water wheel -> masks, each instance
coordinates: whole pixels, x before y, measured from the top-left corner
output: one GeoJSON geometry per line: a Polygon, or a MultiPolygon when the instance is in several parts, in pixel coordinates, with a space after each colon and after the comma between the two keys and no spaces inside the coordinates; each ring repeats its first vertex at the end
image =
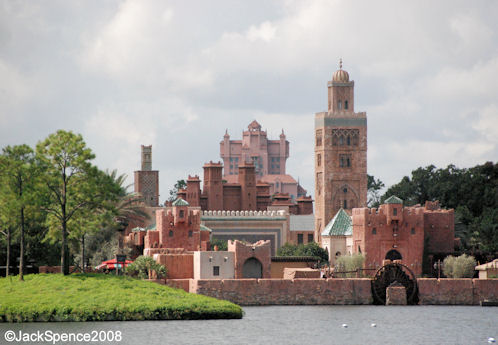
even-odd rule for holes
{"type": "Polygon", "coordinates": [[[413,305],[418,303],[418,292],[416,278],[412,271],[405,265],[398,263],[391,263],[382,267],[377,271],[373,280],[372,281],[372,289],[374,300],[374,304],[380,304],[385,305],[386,301],[386,288],[390,286],[391,284],[396,282],[404,286],[406,290],[407,300],[407,304],[413,305]]]}

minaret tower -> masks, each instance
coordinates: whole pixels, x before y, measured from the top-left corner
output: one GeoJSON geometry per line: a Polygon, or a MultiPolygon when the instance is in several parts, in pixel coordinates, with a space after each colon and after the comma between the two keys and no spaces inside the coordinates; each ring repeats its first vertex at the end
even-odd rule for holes
{"type": "Polygon", "coordinates": [[[339,69],[333,73],[332,80],[328,82],[328,111],[315,113],[315,241],[320,242],[320,234],[341,207],[351,215],[351,208],[366,207],[367,199],[367,120],[365,112],[354,113],[354,81],[350,81],[348,72],[342,69],[342,58],[339,63],[339,69]]]}
{"type": "Polygon", "coordinates": [[[135,193],[139,193],[143,198],[145,205],[155,207],[159,206],[159,172],[156,170],[152,170],[152,145],[147,146],[143,145],[141,147],[141,170],[134,172],[134,189],[135,193]]]}

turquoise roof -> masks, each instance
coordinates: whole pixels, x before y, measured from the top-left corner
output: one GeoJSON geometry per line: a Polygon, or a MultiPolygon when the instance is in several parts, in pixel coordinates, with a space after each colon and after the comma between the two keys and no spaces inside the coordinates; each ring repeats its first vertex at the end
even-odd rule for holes
{"type": "Polygon", "coordinates": [[[181,198],[179,198],[175,200],[172,204],[172,206],[189,206],[189,203],[183,199],[181,198]]]}
{"type": "Polygon", "coordinates": [[[350,216],[341,208],[334,217],[327,225],[324,229],[321,235],[324,236],[345,236],[352,235],[352,221],[350,216]]]}
{"type": "Polygon", "coordinates": [[[394,195],[393,195],[384,201],[385,204],[403,204],[403,200],[394,195]]]}
{"type": "Polygon", "coordinates": [[[206,226],[202,224],[200,226],[200,230],[203,231],[207,231],[212,232],[212,230],[206,226]]]}

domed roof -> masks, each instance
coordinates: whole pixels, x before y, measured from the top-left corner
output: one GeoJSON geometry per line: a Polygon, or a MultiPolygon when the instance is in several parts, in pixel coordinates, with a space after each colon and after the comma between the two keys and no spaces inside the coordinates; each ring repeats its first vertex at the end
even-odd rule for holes
{"type": "Polygon", "coordinates": [[[348,72],[342,69],[342,59],[340,59],[340,66],[339,70],[335,71],[333,75],[332,80],[334,82],[339,82],[343,83],[345,82],[349,82],[349,76],[348,72]]]}

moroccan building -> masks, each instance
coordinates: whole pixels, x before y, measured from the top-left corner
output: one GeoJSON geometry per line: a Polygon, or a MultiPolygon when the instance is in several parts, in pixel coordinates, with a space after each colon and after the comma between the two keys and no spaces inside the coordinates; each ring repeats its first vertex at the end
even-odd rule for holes
{"type": "Polygon", "coordinates": [[[141,170],[134,172],[134,189],[135,193],[140,194],[143,198],[144,202],[147,206],[156,207],[159,205],[159,172],[156,170],[152,170],[152,145],[149,146],[141,145],[141,170]]]}
{"type": "Polygon", "coordinates": [[[313,213],[313,201],[311,197],[301,196],[293,201],[288,193],[278,193],[272,197],[269,184],[258,180],[258,176],[255,165],[251,162],[242,161],[237,167],[237,172],[229,182],[223,176],[223,166],[221,162],[213,162],[211,161],[203,166],[204,172],[203,187],[201,191],[201,181],[198,176],[189,176],[186,182],[187,187],[178,192],[178,196],[184,199],[192,206],[200,206],[202,210],[221,211],[266,211],[269,207],[273,206],[288,210],[292,214],[309,214],[313,213]]]}
{"type": "Polygon", "coordinates": [[[332,80],[328,82],[328,111],[316,113],[315,119],[315,236],[317,241],[321,242],[321,234],[326,226],[342,207],[350,215],[353,208],[365,207],[367,202],[367,120],[365,112],[354,112],[354,81],[350,81],[348,72],[342,69],[342,60],[338,71],[334,72],[332,80]]]}
{"type": "Polygon", "coordinates": [[[271,187],[269,191],[271,195],[278,193],[289,194],[291,201],[295,202],[297,198],[306,195],[306,190],[303,189],[294,178],[286,173],[286,161],[289,156],[289,144],[283,130],[278,140],[269,140],[267,137],[267,132],[262,130],[260,124],[255,120],[249,124],[247,131],[243,131],[242,140],[230,140],[230,135],[226,132],[223,139],[220,143],[220,155],[224,163],[223,179],[230,183],[237,183],[239,171],[238,167],[243,163],[252,163],[257,180],[267,184],[271,187]]]}
{"type": "Polygon", "coordinates": [[[441,209],[438,202],[426,202],[424,207],[417,205],[409,207],[403,206],[403,200],[391,195],[378,209],[372,208],[355,208],[352,213],[353,239],[353,253],[362,253],[365,257],[365,268],[376,268],[382,265],[382,260],[400,260],[411,269],[415,274],[420,275],[422,271],[424,248],[427,256],[434,255],[446,255],[454,252],[454,209],[441,209]]]}

